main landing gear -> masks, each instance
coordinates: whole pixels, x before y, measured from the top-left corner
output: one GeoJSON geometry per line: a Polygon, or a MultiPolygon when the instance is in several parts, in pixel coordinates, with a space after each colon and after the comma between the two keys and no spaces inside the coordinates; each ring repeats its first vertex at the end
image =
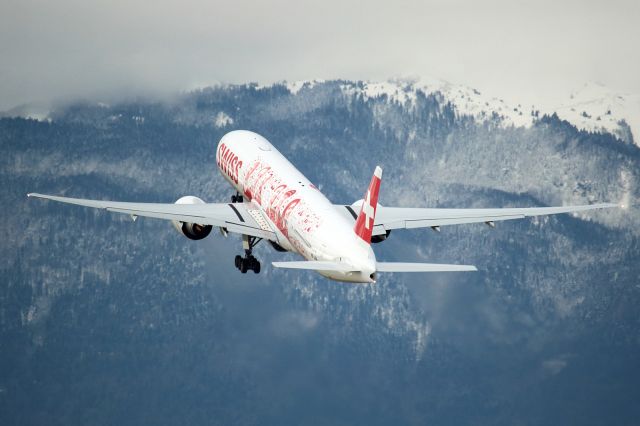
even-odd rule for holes
{"type": "Polygon", "coordinates": [[[238,192],[234,195],[232,195],[231,199],[232,203],[243,202],[243,195],[238,192]]]}
{"type": "Polygon", "coordinates": [[[245,253],[244,257],[236,254],[235,260],[235,264],[236,268],[240,270],[240,272],[244,274],[249,270],[252,270],[257,275],[260,271],[261,265],[259,261],[252,255],[252,250],[262,239],[260,238],[243,235],[243,246],[245,253]]]}
{"type": "Polygon", "coordinates": [[[256,274],[260,272],[261,264],[256,258],[249,254],[246,254],[245,257],[239,256],[241,255],[236,255],[235,260],[235,264],[236,268],[240,270],[241,273],[245,273],[249,270],[251,270],[256,274]]]}
{"type": "MultiPolygon", "coordinates": [[[[263,239],[246,235],[242,235],[243,247],[245,253],[244,256],[238,255],[235,256],[235,266],[241,273],[245,274],[248,270],[252,270],[256,274],[260,273],[261,266],[260,262],[252,255],[252,249],[263,239]]],[[[237,191],[231,198],[232,203],[239,203],[243,202],[243,195],[237,191]]]]}

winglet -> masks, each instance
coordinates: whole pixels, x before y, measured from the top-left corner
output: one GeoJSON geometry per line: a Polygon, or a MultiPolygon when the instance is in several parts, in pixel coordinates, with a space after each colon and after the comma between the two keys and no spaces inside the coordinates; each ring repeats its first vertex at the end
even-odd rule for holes
{"type": "Polygon", "coordinates": [[[370,184],[366,193],[353,231],[364,241],[368,244],[370,244],[378,202],[378,198],[382,174],[382,169],[378,166],[377,166],[372,177],[370,184]]]}

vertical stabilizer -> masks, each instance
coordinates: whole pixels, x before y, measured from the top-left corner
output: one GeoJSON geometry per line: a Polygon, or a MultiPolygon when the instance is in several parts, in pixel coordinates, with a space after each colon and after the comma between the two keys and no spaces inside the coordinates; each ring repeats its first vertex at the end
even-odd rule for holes
{"type": "Polygon", "coordinates": [[[370,245],[375,216],[378,204],[378,196],[381,182],[382,170],[379,166],[377,166],[372,177],[370,184],[366,193],[355,225],[354,232],[363,240],[370,245]]]}

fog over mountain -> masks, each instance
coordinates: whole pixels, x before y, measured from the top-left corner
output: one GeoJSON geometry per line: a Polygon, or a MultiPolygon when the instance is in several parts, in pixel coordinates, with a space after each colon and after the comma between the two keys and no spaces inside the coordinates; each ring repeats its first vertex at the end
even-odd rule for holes
{"type": "Polygon", "coordinates": [[[431,82],[372,82],[333,80],[259,86],[255,84],[223,85],[189,92],[169,101],[76,102],[45,111],[36,118],[0,118],[1,233],[0,256],[0,424],[495,424],[636,424],[639,415],[640,345],[640,213],[636,204],[640,190],[640,150],[630,120],[600,126],[608,110],[557,111],[493,102],[491,96],[431,82]],[[360,198],[376,165],[385,167],[380,202],[387,205],[438,207],[495,207],[620,202],[627,208],[500,223],[493,229],[483,225],[450,226],[437,233],[429,230],[394,231],[388,240],[373,247],[379,259],[475,264],[479,273],[382,275],[377,285],[338,284],[311,273],[275,270],[267,266],[271,260],[290,258],[261,243],[254,253],[266,265],[260,275],[239,275],[232,258],[242,250],[239,237],[214,234],[201,242],[188,241],[163,220],[139,219],[25,198],[28,191],[101,199],[172,202],[184,195],[196,195],[209,202],[228,201],[233,191],[217,172],[213,152],[220,137],[233,129],[251,129],[265,136],[335,203],[350,203],[360,198]]]}
{"type": "Polygon", "coordinates": [[[327,0],[310,4],[293,0],[219,2],[207,0],[156,0],[152,8],[145,0],[79,2],[75,0],[26,0],[0,2],[0,112],[25,104],[70,101],[80,98],[110,102],[132,95],[166,96],[177,91],[219,83],[270,82],[323,78],[341,78],[383,80],[391,76],[437,76],[458,84],[466,84],[512,102],[556,105],[556,101],[586,82],[598,81],[618,92],[640,94],[640,57],[637,53],[637,42],[640,38],[640,3],[635,0],[610,0],[606,2],[571,0],[556,1],[466,0],[403,0],[400,4],[377,0],[366,3],[346,0],[327,0]]]}

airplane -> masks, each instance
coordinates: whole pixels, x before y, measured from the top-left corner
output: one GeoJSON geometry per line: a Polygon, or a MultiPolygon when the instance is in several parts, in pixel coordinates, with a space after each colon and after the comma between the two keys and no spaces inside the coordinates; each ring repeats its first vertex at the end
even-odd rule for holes
{"type": "Polygon", "coordinates": [[[196,196],[184,196],[172,204],[102,201],[29,193],[27,197],[35,197],[130,215],[134,221],[139,216],[170,220],[179,232],[191,240],[200,240],[208,236],[215,226],[222,234],[237,233],[241,235],[244,254],[235,256],[235,266],[242,273],[252,270],[256,274],[260,272],[261,264],[252,254],[254,247],[262,240],[267,240],[276,251],[297,253],[305,259],[300,261],[272,262],[273,267],[315,271],[332,280],[355,283],[375,283],[378,273],[397,272],[424,272],[477,271],[476,266],[426,263],[378,262],[371,246],[388,238],[392,230],[401,229],[430,228],[438,232],[442,226],[482,222],[494,228],[495,222],[536,216],[618,207],[611,203],[557,207],[465,209],[386,207],[378,203],[383,169],[376,167],[363,199],[349,205],[333,204],[265,138],[258,134],[247,130],[237,130],[225,134],[218,143],[216,150],[216,161],[219,171],[235,190],[230,203],[206,203],[196,196]]]}

